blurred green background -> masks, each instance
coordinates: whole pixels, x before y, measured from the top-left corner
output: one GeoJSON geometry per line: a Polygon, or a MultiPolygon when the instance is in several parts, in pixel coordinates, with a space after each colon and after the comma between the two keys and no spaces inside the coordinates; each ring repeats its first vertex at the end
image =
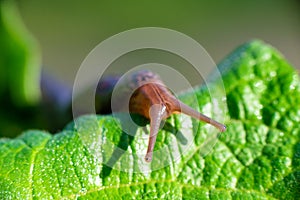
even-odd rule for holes
{"type": "Polygon", "coordinates": [[[120,32],[133,28],[151,26],[169,28],[179,31],[197,40],[208,52],[217,63],[239,45],[254,38],[260,39],[278,48],[294,66],[300,69],[300,5],[298,0],[269,0],[235,1],[231,0],[225,1],[175,1],[171,0],[159,1],[84,1],[56,1],[20,0],[17,1],[20,12],[26,25],[40,43],[43,60],[43,66],[47,71],[72,85],[77,71],[86,55],[99,43],[109,37],[120,32]]]}
{"type": "MultiPolygon", "coordinates": [[[[67,124],[72,118],[70,107],[70,92],[78,69],[85,58],[94,47],[104,40],[120,32],[139,27],[160,27],[172,29],[183,33],[193,38],[204,47],[217,64],[238,46],[254,38],[260,39],[272,45],[282,52],[292,65],[300,70],[300,3],[295,0],[229,1],[173,1],[169,0],[161,1],[72,1],[68,0],[60,1],[16,0],[0,0],[0,105],[0,136],[7,136],[12,137],[19,134],[24,130],[35,128],[48,130],[54,133],[67,124]],[[52,77],[41,79],[47,82],[42,88],[44,92],[40,93],[39,81],[40,69],[40,53],[42,57],[42,66],[48,74],[52,75],[71,87],[66,88],[52,77]],[[22,25],[22,20],[33,37],[32,37],[22,25]],[[40,48],[36,45],[34,37],[38,41],[40,48]],[[19,9],[20,16],[15,10],[15,6],[19,9]]],[[[184,70],[190,64],[170,53],[150,49],[139,52],[128,53],[115,61],[110,67],[116,71],[149,62],[162,63],[184,71],[193,85],[201,83],[199,76],[193,77],[195,73],[191,70],[184,70]]],[[[211,69],[203,66],[204,76],[211,69]]]]}

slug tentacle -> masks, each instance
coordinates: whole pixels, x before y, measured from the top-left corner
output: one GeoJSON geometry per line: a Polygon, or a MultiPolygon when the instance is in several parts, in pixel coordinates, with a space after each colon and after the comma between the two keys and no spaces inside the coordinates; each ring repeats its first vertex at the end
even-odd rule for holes
{"type": "Polygon", "coordinates": [[[181,110],[181,112],[187,115],[197,119],[201,121],[203,121],[207,123],[212,125],[217,128],[222,132],[224,132],[226,130],[226,126],[210,118],[205,115],[198,112],[187,105],[179,101],[181,110]]]}
{"type": "Polygon", "coordinates": [[[148,146],[147,152],[145,157],[145,161],[147,162],[151,162],[152,158],[153,151],[157,136],[162,120],[166,118],[167,114],[166,110],[166,106],[162,104],[155,104],[151,106],[149,111],[150,121],[150,132],[148,146]]]}

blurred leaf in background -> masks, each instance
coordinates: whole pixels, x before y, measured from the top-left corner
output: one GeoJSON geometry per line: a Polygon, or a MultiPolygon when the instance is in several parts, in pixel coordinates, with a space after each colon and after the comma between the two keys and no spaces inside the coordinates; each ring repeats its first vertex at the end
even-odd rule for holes
{"type": "Polygon", "coordinates": [[[9,98],[16,106],[25,106],[34,105],[39,101],[40,95],[40,74],[41,58],[39,49],[36,41],[27,30],[22,22],[14,2],[10,0],[2,0],[0,6],[0,78],[0,94],[2,98],[6,95],[5,98],[9,98]]]}
{"type": "Polygon", "coordinates": [[[14,137],[22,132],[23,130],[35,128],[45,129],[55,131],[59,124],[65,124],[67,121],[64,114],[58,112],[60,108],[56,107],[56,93],[60,93],[64,88],[57,86],[57,81],[51,81],[47,76],[42,85],[41,84],[41,55],[37,42],[34,38],[27,30],[22,21],[14,1],[8,0],[2,0],[0,3],[0,136],[14,137]],[[42,91],[41,86],[45,86],[46,90],[43,94],[46,94],[47,101],[42,98],[42,91]],[[49,88],[49,86],[54,85],[57,89],[49,88]]]}
{"type": "Polygon", "coordinates": [[[41,58],[37,43],[27,30],[21,20],[14,1],[6,0],[2,0],[0,3],[0,136],[13,136],[28,126],[32,125],[34,121],[33,116],[35,105],[39,103],[40,95],[40,74],[41,58]]]}

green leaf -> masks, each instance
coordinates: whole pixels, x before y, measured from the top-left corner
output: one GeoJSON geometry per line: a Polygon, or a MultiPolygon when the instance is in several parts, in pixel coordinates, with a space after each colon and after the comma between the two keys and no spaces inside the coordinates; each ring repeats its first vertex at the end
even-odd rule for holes
{"type": "MultiPolygon", "coordinates": [[[[211,127],[185,116],[177,115],[171,117],[163,130],[159,132],[155,149],[156,154],[151,164],[142,161],[147,147],[147,134],[144,128],[128,126],[129,121],[121,114],[115,117],[109,116],[83,116],[67,126],[63,131],[53,136],[42,131],[29,131],[15,139],[4,139],[0,141],[0,199],[29,199],[33,198],[50,199],[157,199],[297,199],[300,195],[300,97],[299,76],[277,51],[259,41],[253,41],[240,47],[224,60],[219,66],[226,91],[228,116],[226,116],[227,131],[221,135],[210,153],[204,156],[205,144],[213,132],[211,127]]],[[[199,103],[201,111],[210,116],[214,116],[213,112],[221,103],[213,104],[207,88],[203,86],[195,89],[198,102],[192,102],[194,91],[188,91],[181,96],[182,100],[194,107],[199,103]]],[[[141,126],[145,123],[139,116],[132,116],[141,126]]],[[[221,80],[215,79],[217,91],[221,80]]]]}
{"type": "Polygon", "coordinates": [[[10,101],[19,106],[35,105],[38,101],[40,97],[40,66],[41,66],[39,49],[35,40],[26,29],[16,8],[14,1],[10,0],[1,0],[0,3],[0,95],[1,99],[9,97],[10,101]]]}

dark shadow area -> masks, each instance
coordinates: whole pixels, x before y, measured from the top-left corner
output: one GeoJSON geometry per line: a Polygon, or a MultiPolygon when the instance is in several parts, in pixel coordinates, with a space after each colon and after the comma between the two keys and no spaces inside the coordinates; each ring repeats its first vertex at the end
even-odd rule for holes
{"type": "Polygon", "coordinates": [[[111,156],[107,162],[105,163],[103,163],[102,172],[101,170],[100,176],[103,180],[104,179],[108,176],[109,176],[112,170],[112,167],[110,166],[114,166],[116,163],[128,148],[131,144],[134,139],[134,136],[129,135],[123,131],[122,131],[119,142],[117,145],[118,148],[115,148],[111,156]]]}
{"type": "Polygon", "coordinates": [[[122,114],[118,115],[115,115],[121,123],[122,131],[121,136],[120,134],[120,139],[117,145],[117,148],[115,148],[112,154],[106,163],[103,163],[103,166],[100,175],[101,178],[104,179],[108,176],[109,176],[112,170],[112,168],[132,143],[136,134],[136,133],[138,126],[143,126],[144,126],[148,123],[147,119],[141,116],[135,114],[131,114],[131,119],[127,118],[130,116],[126,115],[120,115],[122,114]],[[132,119],[137,125],[139,125],[134,127],[130,126],[133,124],[127,122],[132,119]]]}
{"type": "Polygon", "coordinates": [[[170,122],[166,121],[163,127],[163,131],[164,130],[174,135],[179,142],[184,145],[186,145],[188,141],[187,140],[181,131],[172,125],[170,122]]]}
{"type": "MultiPolygon", "coordinates": [[[[119,115],[114,116],[121,122],[122,132],[120,136],[120,139],[117,145],[118,148],[115,148],[111,156],[110,157],[107,162],[103,163],[102,169],[100,175],[101,178],[104,179],[109,176],[111,172],[113,167],[132,143],[136,134],[138,127],[142,127],[146,126],[149,122],[149,120],[140,115],[136,114],[130,114],[131,118],[132,119],[128,119],[128,114],[127,117],[124,115],[119,114],[121,115],[119,115]],[[128,123],[128,120],[132,120],[137,126],[132,127],[132,123],[128,123]]],[[[166,121],[163,125],[162,129],[169,133],[173,134],[176,138],[181,144],[187,144],[187,140],[184,136],[181,131],[174,127],[170,122],[166,121]]]]}

